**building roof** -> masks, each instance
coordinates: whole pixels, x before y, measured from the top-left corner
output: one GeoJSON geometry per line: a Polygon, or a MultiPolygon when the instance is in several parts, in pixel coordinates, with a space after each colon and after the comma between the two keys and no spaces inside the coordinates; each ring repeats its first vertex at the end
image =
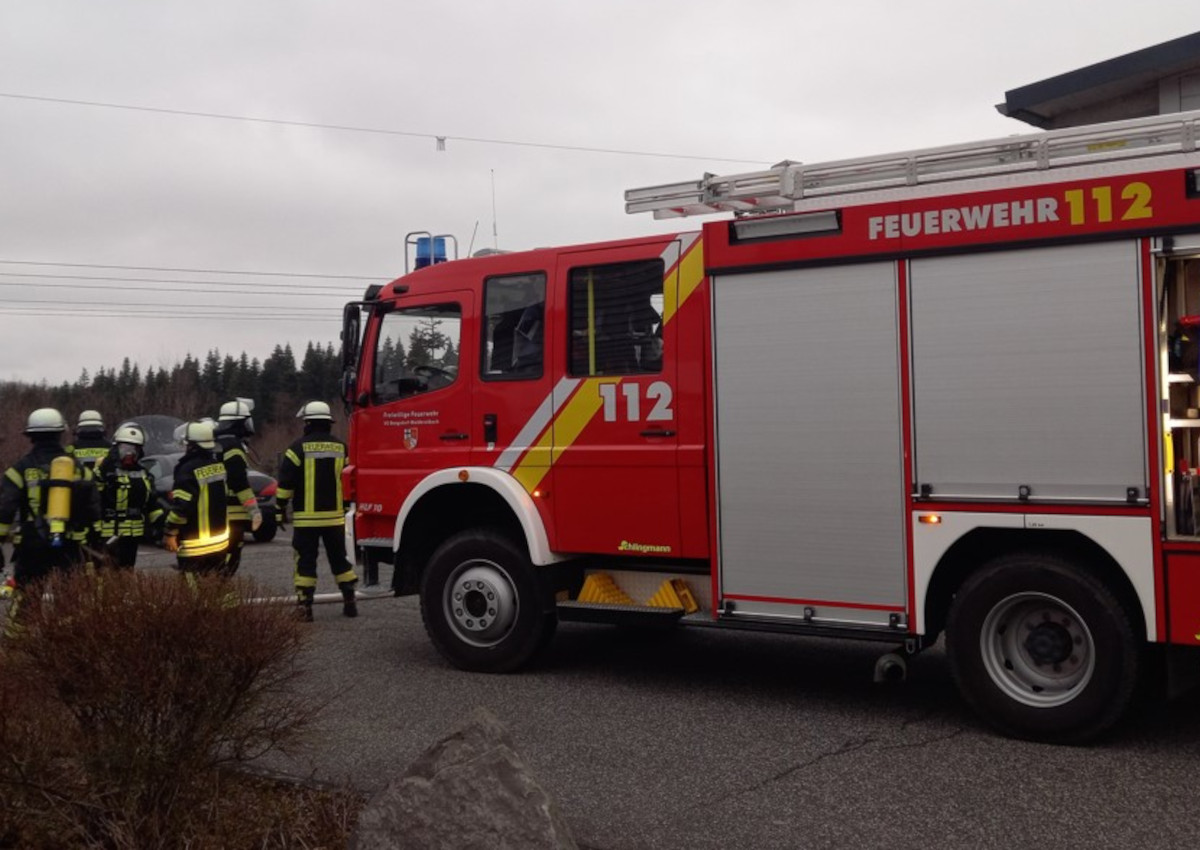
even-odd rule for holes
{"type": "Polygon", "coordinates": [[[1006,92],[1005,101],[995,107],[1003,114],[1042,128],[1069,126],[1076,123],[1089,123],[1097,119],[1097,113],[1113,112],[1113,117],[1127,118],[1159,114],[1158,83],[1164,78],[1200,70],[1200,32],[1198,32],[1011,90],[1006,92]],[[1082,121],[1072,121],[1070,115],[1076,112],[1091,113],[1082,121]]]}

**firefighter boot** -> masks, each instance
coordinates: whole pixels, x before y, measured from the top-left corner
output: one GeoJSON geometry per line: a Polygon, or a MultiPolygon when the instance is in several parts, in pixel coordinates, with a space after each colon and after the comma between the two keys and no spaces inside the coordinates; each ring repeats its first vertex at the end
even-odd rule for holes
{"type": "Polygon", "coordinates": [[[313,622],[313,593],[311,589],[301,589],[297,591],[297,599],[296,618],[302,622],[313,622]]]}
{"type": "Polygon", "coordinates": [[[355,586],[352,584],[341,587],[343,598],[343,615],[350,618],[357,617],[358,613],[355,590],[355,586]]]}

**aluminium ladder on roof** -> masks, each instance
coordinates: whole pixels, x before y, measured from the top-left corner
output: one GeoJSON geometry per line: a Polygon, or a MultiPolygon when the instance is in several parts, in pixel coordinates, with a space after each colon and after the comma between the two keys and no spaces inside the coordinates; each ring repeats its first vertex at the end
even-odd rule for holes
{"type": "Polygon", "coordinates": [[[891,154],[807,165],[786,160],[769,169],[729,175],[706,174],[697,180],[626,190],[626,213],[653,212],[656,220],[729,211],[742,214],[792,211],[801,199],[1005,174],[1195,151],[1200,133],[1200,110],[988,140],[891,154]]]}

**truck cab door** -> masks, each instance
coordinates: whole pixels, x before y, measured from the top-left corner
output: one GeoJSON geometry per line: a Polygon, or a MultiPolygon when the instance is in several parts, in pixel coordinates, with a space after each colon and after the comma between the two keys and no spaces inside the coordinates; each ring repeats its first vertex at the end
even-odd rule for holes
{"type": "Polygon", "coordinates": [[[494,467],[513,475],[535,499],[550,537],[554,538],[547,503],[540,498],[551,463],[552,451],[549,426],[552,413],[552,390],[555,368],[547,342],[551,306],[547,271],[523,271],[490,275],[482,279],[482,311],[479,336],[481,348],[479,378],[474,395],[472,453],[473,465],[494,467]]]}
{"type": "Polygon", "coordinates": [[[681,542],[678,488],[678,426],[675,396],[677,339],[665,321],[668,297],[674,311],[679,242],[673,239],[638,245],[560,254],[555,275],[556,292],[560,295],[556,325],[564,330],[555,336],[566,375],[554,388],[553,467],[549,497],[556,519],[556,547],[562,551],[620,555],[678,557],[681,542]]]}
{"type": "Polygon", "coordinates": [[[476,362],[473,337],[467,330],[475,321],[474,294],[464,290],[402,298],[395,309],[382,315],[368,336],[368,351],[363,367],[370,376],[367,404],[358,411],[357,495],[359,515],[357,530],[359,538],[392,538],[399,509],[405,497],[425,476],[439,469],[469,464],[472,380],[459,366],[476,362]]]}

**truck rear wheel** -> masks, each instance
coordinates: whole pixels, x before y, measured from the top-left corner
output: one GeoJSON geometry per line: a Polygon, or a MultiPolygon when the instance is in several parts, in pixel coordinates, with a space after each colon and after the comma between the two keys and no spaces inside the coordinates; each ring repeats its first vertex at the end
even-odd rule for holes
{"type": "Polygon", "coordinates": [[[503,535],[490,531],[467,531],[454,536],[437,549],[423,574],[420,593],[422,615],[427,633],[440,653],[458,668],[478,672],[510,672],[526,664],[549,642],[557,622],[542,590],[537,573],[525,553],[503,535]]]}
{"type": "Polygon", "coordinates": [[[1138,675],[1140,652],[1132,620],[1115,594],[1097,577],[1060,558],[1042,554],[1018,554],[998,558],[967,579],[952,602],[946,629],[949,662],[960,692],[977,713],[1003,733],[1016,737],[1062,743],[1077,743],[1095,737],[1118,721],[1131,703],[1138,675]]]}

